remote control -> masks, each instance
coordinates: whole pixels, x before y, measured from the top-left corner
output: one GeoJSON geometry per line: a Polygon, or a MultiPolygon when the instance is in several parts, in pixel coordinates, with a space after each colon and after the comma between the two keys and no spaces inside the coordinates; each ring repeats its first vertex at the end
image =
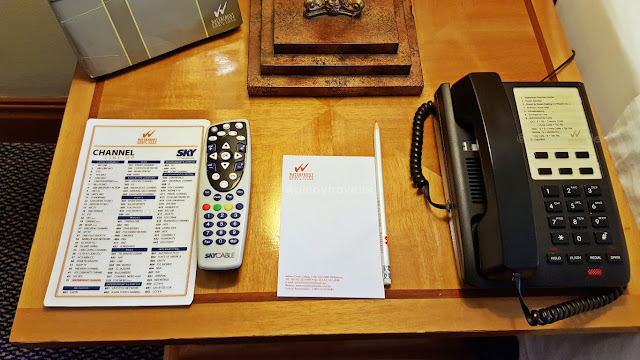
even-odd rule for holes
{"type": "Polygon", "coordinates": [[[251,152],[249,122],[243,118],[219,123],[210,126],[206,135],[206,151],[203,151],[202,168],[200,177],[198,221],[199,225],[198,240],[198,267],[207,270],[225,270],[239,268],[242,263],[247,227],[251,180],[251,152]]]}

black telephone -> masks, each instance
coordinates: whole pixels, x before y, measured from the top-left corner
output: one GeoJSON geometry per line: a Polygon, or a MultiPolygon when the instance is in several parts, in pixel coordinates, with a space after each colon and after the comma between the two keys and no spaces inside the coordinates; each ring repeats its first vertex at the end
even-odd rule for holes
{"type": "Polygon", "coordinates": [[[411,161],[412,178],[417,187],[423,189],[427,201],[434,206],[448,210],[459,276],[466,285],[478,288],[502,288],[515,286],[518,290],[523,311],[530,325],[543,325],[603,306],[617,299],[625,290],[630,277],[629,261],[622,227],[610,179],[583,84],[575,82],[502,82],[497,73],[471,73],[451,86],[447,83],[441,85],[435,94],[435,100],[419,107],[414,119],[411,161]],[[429,197],[428,183],[421,172],[422,139],[425,119],[431,114],[436,115],[435,130],[447,204],[435,204],[429,197]],[[579,299],[539,310],[530,311],[525,304],[520,291],[521,286],[540,288],[599,288],[599,295],[579,299]]]}

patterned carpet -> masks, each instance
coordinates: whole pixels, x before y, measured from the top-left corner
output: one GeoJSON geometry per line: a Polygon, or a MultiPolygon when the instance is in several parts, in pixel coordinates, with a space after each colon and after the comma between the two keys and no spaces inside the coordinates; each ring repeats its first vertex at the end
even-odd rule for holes
{"type": "Polygon", "coordinates": [[[55,144],[15,144],[1,143],[0,148],[0,267],[2,269],[0,277],[0,359],[163,359],[163,347],[113,347],[34,349],[25,349],[9,344],[9,337],[32,242],[55,147],[55,144]]]}

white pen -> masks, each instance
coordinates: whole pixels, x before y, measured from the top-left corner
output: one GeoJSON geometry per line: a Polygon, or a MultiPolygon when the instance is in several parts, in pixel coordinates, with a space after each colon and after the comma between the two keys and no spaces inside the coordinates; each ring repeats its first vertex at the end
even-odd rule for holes
{"type": "Polygon", "coordinates": [[[376,120],[374,128],[374,155],[375,165],[376,181],[378,205],[379,231],[379,238],[381,250],[383,284],[387,286],[391,285],[391,276],[389,258],[389,254],[387,236],[386,219],[384,197],[384,192],[382,166],[381,144],[379,127],[376,120]]]}

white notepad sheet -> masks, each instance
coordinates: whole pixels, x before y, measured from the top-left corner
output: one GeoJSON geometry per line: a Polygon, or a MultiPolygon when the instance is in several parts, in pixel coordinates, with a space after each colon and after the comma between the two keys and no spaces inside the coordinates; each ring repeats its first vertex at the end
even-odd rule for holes
{"type": "Polygon", "coordinates": [[[283,156],[280,240],[277,295],[281,297],[371,298],[385,298],[382,276],[374,161],[374,157],[304,156],[283,156]]]}

